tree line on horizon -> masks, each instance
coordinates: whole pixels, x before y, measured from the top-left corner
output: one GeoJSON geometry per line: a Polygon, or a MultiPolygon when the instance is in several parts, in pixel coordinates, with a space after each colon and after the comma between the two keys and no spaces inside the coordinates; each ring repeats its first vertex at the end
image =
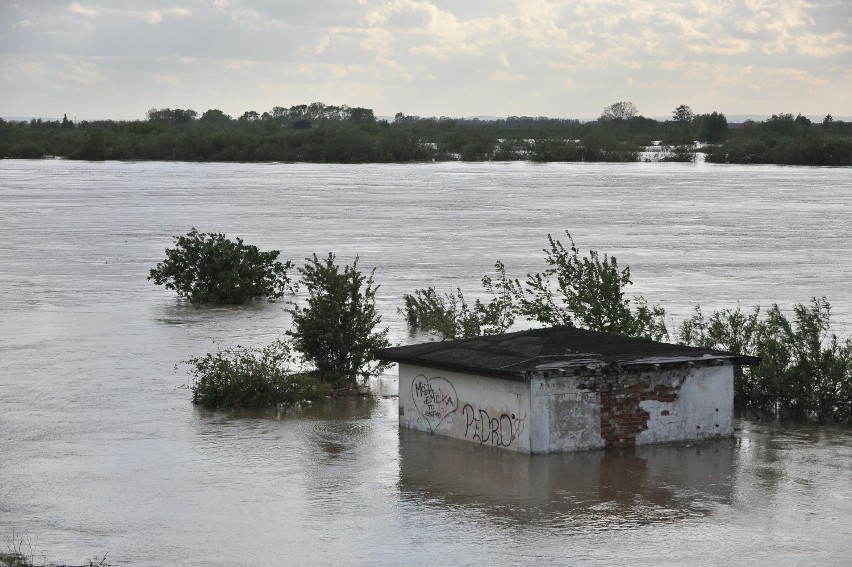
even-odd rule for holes
{"type": "Polygon", "coordinates": [[[641,150],[656,143],[665,150],[657,153],[658,161],[694,161],[695,142],[702,142],[707,161],[717,163],[757,163],[801,165],[852,165],[852,123],[833,119],[830,114],[817,124],[800,114],[779,113],[763,121],[730,125],[724,113],[695,114],[687,104],[675,108],[669,121],[643,117],[632,102],[620,101],[607,106],[596,121],[523,116],[494,119],[407,116],[398,112],[392,120],[377,118],[370,108],[328,105],[318,102],[288,107],[277,106],[266,112],[247,111],[235,118],[213,108],[201,114],[191,109],[151,108],[145,120],[125,121],[106,120],[73,122],[64,116],[62,120],[0,121],[0,158],[39,159],[48,156],[87,160],[118,160],[361,163],[395,163],[445,161],[625,162],[639,160],[641,150]]]}

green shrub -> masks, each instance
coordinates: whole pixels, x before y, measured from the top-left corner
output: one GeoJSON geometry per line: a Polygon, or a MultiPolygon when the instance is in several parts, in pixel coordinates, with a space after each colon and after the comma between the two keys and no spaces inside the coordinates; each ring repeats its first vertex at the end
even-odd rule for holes
{"type": "Polygon", "coordinates": [[[528,274],[525,282],[507,277],[505,267],[500,261],[495,263],[498,278],[482,277],[484,291],[492,297],[487,304],[477,300],[473,307],[468,306],[460,290],[454,295],[439,296],[433,287],[421,289],[405,297],[404,313],[411,329],[433,332],[447,339],[505,332],[518,316],[548,326],[572,326],[610,333],[661,340],[668,338],[663,307],[649,306],[643,297],[625,298],[625,287],[632,284],[629,267],[620,269],[615,258],[604,254],[602,258],[593,250],[583,257],[566,231],[571,247],[567,250],[560,241],[548,235],[549,248],[544,249],[546,268],[543,272],[528,274]]]}
{"type": "Polygon", "coordinates": [[[660,161],[665,162],[692,162],[696,161],[696,155],[691,144],[684,145],[677,145],[665,148],[660,158],[660,161]]]}
{"type": "Polygon", "coordinates": [[[826,298],[812,298],[810,305],[794,305],[792,320],[783,314],[776,303],[761,317],[761,308],[754,308],[751,313],[743,313],[740,309],[716,311],[708,320],[697,307],[695,314],[681,325],[679,338],[682,343],[760,357],[762,362],[758,367],[740,368],[735,371],[735,400],[738,405],[781,417],[852,423],[852,338],[842,342],[830,329],[830,305],[826,298]]]}
{"type": "Polygon", "coordinates": [[[378,287],[373,284],[373,272],[366,276],[358,270],[356,258],[352,265],[341,268],[336,264],[334,254],[330,254],[322,261],[314,254],[300,270],[301,283],[308,292],[307,305],[303,307],[294,306],[290,311],[293,317],[293,330],[286,333],[293,338],[293,346],[300,351],[305,361],[314,365],[322,380],[336,387],[350,387],[379,373],[388,365],[377,361],[372,357],[372,350],[388,346],[388,328],[375,332],[382,319],[375,306],[375,295],[378,287]]]}
{"type": "Polygon", "coordinates": [[[495,334],[505,332],[514,320],[508,312],[507,318],[499,319],[500,313],[493,308],[494,303],[486,304],[477,299],[471,307],[466,301],[460,288],[453,293],[438,294],[433,286],[416,290],[413,294],[404,295],[405,308],[401,311],[405,316],[410,329],[415,330],[421,329],[441,337],[445,340],[495,334]]]}
{"type": "Polygon", "coordinates": [[[404,309],[399,311],[405,315],[409,328],[413,331],[422,330],[438,336],[446,340],[504,333],[514,324],[516,312],[514,301],[503,264],[498,261],[494,264],[500,278],[493,280],[489,275],[482,278],[482,286],[491,296],[490,302],[485,303],[478,299],[472,306],[467,303],[461,289],[457,289],[455,293],[446,293],[442,296],[432,287],[415,290],[414,294],[405,294],[404,299],[404,309]]]}
{"type": "Polygon", "coordinates": [[[265,297],[271,301],[284,295],[290,281],[286,271],[292,267],[291,262],[282,263],[277,261],[280,251],[260,252],[254,245],[245,245],[240,237],[233,242],[220,233],[200,233],[194,228],[185,236],[175,237],[176,248],[166,250],[166,259],[151,270],[148,279],[175,291],[181,296],[186,297],[193,303],[213,303],[236,304],[243,303],[257,297],[265,297]]]}
{"type": "Polygon", "coordinates": [[[0,552],[0,567],[32,567],[33,563],[26,559],[23,555],[16,553],[4,553],[0,552]]]}
{"type": "Polygon", "coordinates": [[[192,386],[192,402],[208,408],[253,408],[272,407],[322,399],[331,394],[331,387],[309,374],[291,371],[291,367],[294,363],[290,348],[285,342],[278,340],[263,348],[253,349],[240,346],[207,354],[202,357],[193,357],[185,362],[193,367],[190,371],[194,378],[192,386]]]}

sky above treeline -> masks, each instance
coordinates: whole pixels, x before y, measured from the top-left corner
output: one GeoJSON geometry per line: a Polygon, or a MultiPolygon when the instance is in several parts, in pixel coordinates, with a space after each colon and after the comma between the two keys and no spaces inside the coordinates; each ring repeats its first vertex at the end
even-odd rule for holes
{"type": "Polygon", "coordinates": [[[149,108],[219,109],[233,116],[314,102],[372,108],[378,116],[505,116],[518,115],[591,119],[615,101],[632,101],[644,117],[667,117],[682,103],[699,113],[721,111],[729,115],[766,115],[785,112],[813,115],[852,115],[852,0],[180,0],[0,0],[0,116],[87,119],[144,119],[149,108]]]}

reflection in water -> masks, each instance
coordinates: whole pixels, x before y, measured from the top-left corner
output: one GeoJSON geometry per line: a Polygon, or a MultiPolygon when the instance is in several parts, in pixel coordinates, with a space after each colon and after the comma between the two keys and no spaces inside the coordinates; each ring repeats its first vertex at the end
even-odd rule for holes
{"type": "Polygon", "coordinates": [[[400,429],[400,490],[405,497],[425,504],[467,515],[476,510],[488,516],[493,525],[516,529],[609,530],[660,522],[670,522],[706,513],[708,502],[727,503],[731,502],[731,484],[734,441],[727,440],[695,445],[666,445],[620,450],[590,451],[532,456],[494,449],[413,430],[400,429]]]}

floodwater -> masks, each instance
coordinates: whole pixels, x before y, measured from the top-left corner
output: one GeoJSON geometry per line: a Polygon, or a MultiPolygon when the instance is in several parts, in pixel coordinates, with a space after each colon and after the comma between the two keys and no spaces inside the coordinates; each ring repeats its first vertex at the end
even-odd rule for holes
{"type": "Polygon", "coordinates": [[[184,359],[229,345],[266,345],[290,324],[283,303],[257,302],[245,307],[194,307],[145,279],[173,238],[193,228],[226,233],[297,261],[312,253],[336,252],[340,260],[376,268],[380,307],[394,342],[412,342],[398,309],[403,294],[431,284],[446,292],[458,286],[477,298],[480,278],[500,258],[514,277],[543,269],[541,250],[548,235],[570,231],[580,248],[609,252],[631,268],[634,292],[665,306],[675,326],[699,303],[704,310],[778,302],[784,308],[823,294],[832,302],[834,327],[844,339],[852,329],[852,177],[848,168],[748,167],[701,164],[515,164],[345,165],[136,163],[0,160],[0,550],[15,534],[38,559],[80,563],[105,553],[114,565],[480,565],[651,564],[852,565],[852,430],[738,421],[735,438],[714,443],[531,457],[398,429],[394,375],[388,374],[372,384],[380,396],[279,412],[210,412],[191,406],[184,359]]]}

